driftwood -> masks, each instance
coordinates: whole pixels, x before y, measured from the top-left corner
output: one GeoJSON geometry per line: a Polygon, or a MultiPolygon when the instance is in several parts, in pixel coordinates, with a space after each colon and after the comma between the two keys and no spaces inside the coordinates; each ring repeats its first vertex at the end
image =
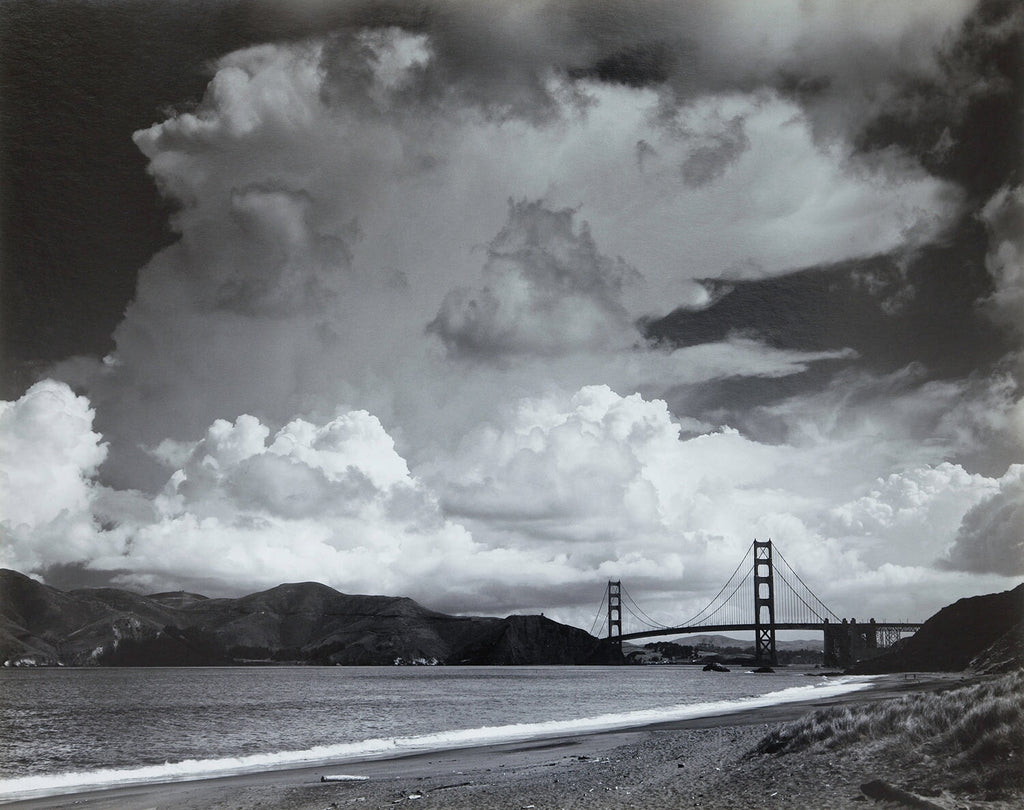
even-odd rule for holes
{"type": "Polygon", "coordinates": [[[337,775],[323,775],[319,778],[321,782],[340,782],[363,781],[367,781],[370,777],[359,775],[354,775],[341,774],[337,775]]]}

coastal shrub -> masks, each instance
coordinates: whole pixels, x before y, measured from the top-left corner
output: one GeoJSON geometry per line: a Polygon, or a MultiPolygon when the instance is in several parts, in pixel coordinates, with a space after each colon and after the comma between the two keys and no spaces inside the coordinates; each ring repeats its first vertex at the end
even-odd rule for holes
{"type": "Polygon", "coordinates": [[[830,750],[867,742],[894,753],[915,750],[948,764],[952,774],[959,774],[959,784],[979,788],[1024,787],[1024,693],[1024,669],[998,678],[941,692],[915,694],[879,703],[836,707],[819,710],[777,729],[761,740],[751,753],[783,755],[817,747],[830,750]]]}
{"type": "Polygon", "coordinates": [[[969,763],[976,763],[1024,755],[1024,714],[1021,710],[1021,699],[1019,695],[1015,697],[1005,696],[993,697],[981,704],[972,707],[937,740],[936,747],[969,763]]]}
{"type": "Polygon", "coordinates": [[[1024,790],[1024,682],[1024,669],[999,678],[938,692],[922,692],[871,704],[835,707],[816,711],[765,736],[750,755],[769,754],[784,755],[812,749],[840,752],[848,747],[867,745],[886,757],[917,769],[942,769],[941,779],[947,786],[984,795],[987,800],[1010,794],[1017,796],[1024,790]]]}

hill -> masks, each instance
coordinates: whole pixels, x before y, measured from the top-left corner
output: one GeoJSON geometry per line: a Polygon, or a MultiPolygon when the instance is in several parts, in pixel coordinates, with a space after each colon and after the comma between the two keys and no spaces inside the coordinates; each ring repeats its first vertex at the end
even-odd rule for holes
{"type": "Polygon", "coordinates": [[[319,583],[292,583],[238,598],[210,598],[182,592],[146,596],[112,588],[59,591],[12,570],[0,569],[0,659],[5,665],[150,666],[293,662],[314,664],[385,665],[396,663],[497,664],[573,664],[617,662],[619,656],[609,646],[580,629],[537,616],[512,616],[505,618],[452,616],[433,611],[408,598],[344,594],[319,583]]]}
{"type": "Polygon", "coordinates": [[[1024,583],[1010,591],[961,599],[939,611],[925,622],[913,636],[897,644],[890,651],[875,658],[856,664],[850,671],[857,674],[872,674],[906,671],[961,671],[970,667],[987,672],[1004,672],[1024,665],[1024,583]]]}
{"type": "MultiPolygon", "coordinates": [[[[711,634],[680,636],[670,640],[682,646],[690,645],[704,649],[749,649],[753,651],[754,641],[752,637],[745,640],[723,635],[711,634]]],[[[778,639],[775,647],[779,650],[795,651],[800,650],[821,651],[823,643],[821,639],[778,639]]]]}

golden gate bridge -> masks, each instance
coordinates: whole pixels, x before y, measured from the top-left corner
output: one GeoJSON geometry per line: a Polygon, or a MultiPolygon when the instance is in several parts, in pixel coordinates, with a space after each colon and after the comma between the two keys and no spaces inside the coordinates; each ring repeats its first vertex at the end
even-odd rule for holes
{"type": "Polygon", "coordinates": [[[753,631],[755,660],[760,665],[777,665],[776,632],[788,630],[814,630],[824,633],[824,662],[826,666],[846,666],[859,659],[871,657],[891,646],[902,637],[919,629],[920,623],[869,620],[865,623],[840,617],[813,592],[770,540],[760,541],[755,539],[726,583],[706,606],[685,621],[670,625],[653,620],[633,599],[620,581],[609,581],[590,634],[606,632],[606,639],[621,651],[622,642],[660,636],[745,631],[753,631]],[[640,629],[623,632],[623,615],[640,629]],[[598,630],[603,610],[605,621],[598,630]]]}

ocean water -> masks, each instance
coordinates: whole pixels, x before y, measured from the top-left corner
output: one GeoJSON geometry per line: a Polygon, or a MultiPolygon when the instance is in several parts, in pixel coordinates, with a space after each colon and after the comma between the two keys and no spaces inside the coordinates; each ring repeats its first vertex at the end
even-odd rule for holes
{"type": "Polygon", "coordinates": [[[746,672],[708,673],[686,666],[639,667],[319,667],[116,669],[20,669],[0,671],[0,801],[117,785],[180,780],[415,751],[538,738],[574,732],[619,728],[830,695],[869,687],[870,677],[812,678],[797,668],[766,675],[746,672]]]}

